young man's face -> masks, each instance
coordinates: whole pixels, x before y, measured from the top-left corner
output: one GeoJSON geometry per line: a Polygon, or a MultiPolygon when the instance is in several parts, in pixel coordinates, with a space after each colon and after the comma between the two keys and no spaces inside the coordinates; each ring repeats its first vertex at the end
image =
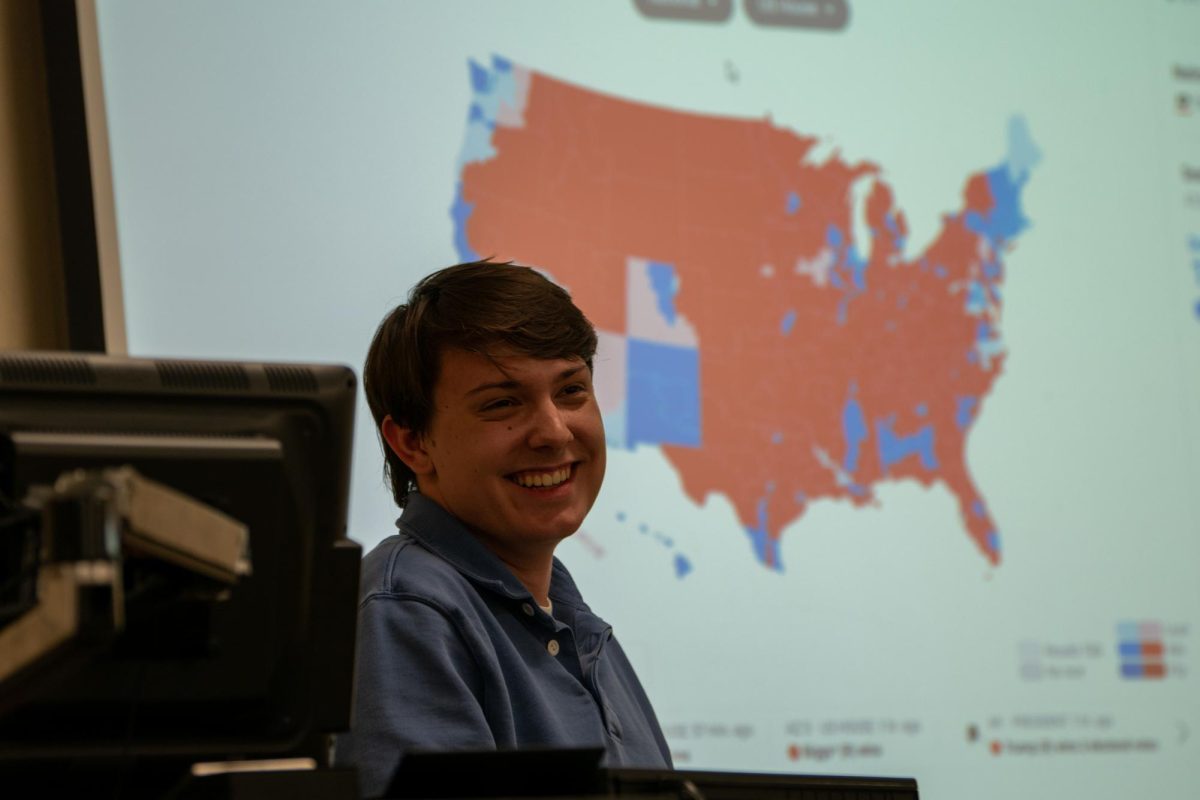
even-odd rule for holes
{"type": "Polygon", "coordinates": [[[542,359],[501,351],[489,358],[451,347],[442,353],[439,378],[433,394],[434,409],[429,431],[420,439],[428,470],[417,471],[420,490],[472,529],[491,549],[501,555],[549,549],[578,529],[600,490],[606,461],[603,427],[588,367],[581,359],[542,359]]]}

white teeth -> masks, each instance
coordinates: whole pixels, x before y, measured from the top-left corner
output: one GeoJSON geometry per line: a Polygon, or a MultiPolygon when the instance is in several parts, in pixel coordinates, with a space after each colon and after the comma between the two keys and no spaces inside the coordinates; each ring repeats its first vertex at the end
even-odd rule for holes
{"type": "Polygon", "coordinates": [[[553,472],[535,473],[521,473],[514,478],[515,482],[526,488],[541,487],[551,487],[562,483],[570,477],[570,468],[562,468],[553,472]]]}

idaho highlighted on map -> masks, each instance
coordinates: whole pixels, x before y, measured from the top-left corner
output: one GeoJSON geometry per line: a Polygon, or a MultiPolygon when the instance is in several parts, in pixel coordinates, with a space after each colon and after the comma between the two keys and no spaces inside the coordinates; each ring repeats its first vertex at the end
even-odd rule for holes
{"type": "Polygon", "coordinates": [[[1028,224],[1020,197],[1041,155],[1021,117],[1009,121],[1007,156],[997,164],[965,178],[961,202],[923,252],[907,256],[907,222],[877,164],[813,157],[818,139],[759,120],[660,108],[578,87],[497,58],[488,66],[470,64],[473,102],[469,110],[452,215],[458,254],[464,261],[486,254],[539,266],[568,290],[600,332],[596,380],[611,447],[660,447],[694,503],[716,493],[732,501],[755,556],[769,568],[781,569],[779,538],[816,501],[839,498],[858,506],[873,502],[880,482],[906,480],[945,486],[957,501],[962,527],[980,553],[993,565],[1001,562],[1001,531],[965,462],[966,441],[1006,360],[1002,323],[1005,259],[1028,224]]]}

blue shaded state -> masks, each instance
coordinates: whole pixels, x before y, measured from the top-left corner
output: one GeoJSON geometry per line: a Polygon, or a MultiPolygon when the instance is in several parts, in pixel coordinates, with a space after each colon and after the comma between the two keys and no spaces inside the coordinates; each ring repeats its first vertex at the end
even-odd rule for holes
{"type": "Polygon", "coordinates": [[[794,215],[801,207],[801,199],[798,193],[794,191],[792,191],[787,194],[786,209],[787,214],[794,215]]]}
{"type": "Polygon", "coordinates": [[[928,411],[926,403],[919,403],[915,409],[915,413],[919,416],[926,416],[928,411]]]}
{"type": "Polygon", "coordinates": [[[771,436],[771,443],[777,445],[782,443],[784,439],[783,433],[779,431],[775,431],[771,436]]]}
{"type": "Polygon", "coordinates": [[[866,497],[869,493],[867,487],[858,483],[852,483],[847,488],[851,494],[857,497],[866,497]]]}
{"type": "Polygon", "coordinates": [[[627,361],[627,447],[632,448],[637,443],[666,444],[699,447],[701,442],[699,383],[699,356],[698,349],[629,338],[627,361]]]}
{"type": "Polygon", "coordinates": [[[491,91],[491,73],[484,67],[472,60],[469,63],[469,68],[472,90],[477,94],[485,94],[491,91]]]}
{"type": "Polygon", "coordinates": [[[469,164],[489,160],[497,154],[492,144],[492,137],[498,115],[503,104],[519,114],[524,110],[518,94],[519,87],[510,62],[500,57],[493,57],[491,70],[472,60],[467,61],[472,94],[465,137],[458,159],[459,170],[469,164]]]}
{"type": "Polygon", "coordinates": [[[1028,176],[1021,176],[1019,184],[1011,178],[1007,169],[997,169],[988,173],[988,181],[995,204],[988,216],[987,233],[995,241],[1001,241],[1013,238],[1028,226],[1028,222],[1023,216],[1020,206],[1020,189],[1028,176]]]}
{"type": "Polygon", "coordinates": [[[960,396],[956,398],[956,409],[955,420],[956,424],[959,429],[966,429],[973,421],[976,409],[978,405],[978,398],[971,396],[960,396]]]}
{"type": "Polygon", "coordinates": [[[1042,153],[1030,134],[1026,120],[1020,116],[1014,116],[1009,119],[1008,132],[1008,145],[1007,164],[1013,181],[1023,181],[1031,170],[1039,164],[1042,158],[1042,153]]]}
{"type": "Polygon", "coordinates": [[[892,430],[892,418],[887,418],[876,421],[877,445],[881,462],[884,470],[914,454],[920,458],[922,466],[928,470],[936,470],[939,466],[934,451],[934,430],[931,424],[923,426],[915,433],[905,436],[895,434],[892,430]]]}
{"type": "Polygon", "coordinates": [[[866,274],[868,263],[861,255],[853,241],[843,248],[843,243],[847,241],[845,235],[835,224],[827,227],[826,240],[835,253],[835,264],[829,275],[832,286],[842,292],[842,297],[839,303],[836,320],[839,325],[845,324],[849,303],[858,295],[866,291],[867,287],[866,274]],[[849,285],[842,273],[848,273],[849,285]]]}
{"type": "Polygon", "coordinates": [[[616,518],[618,522],[625,522],[626,518],[625,512],[620,512],[620,511],[616,513],[616,518]]]}
{"type": "Polygon", "coordinates": [[[977,281],[972,281],[969,286],[966,297],[965,311],[970,315],[979,316],[986,312],[987,308],[987,291],[981,282],[977,281]]]}
{"type": "Polygon", "coordinates": [[[987,214],[971,211],[964,216],[964,223],[968,229],[985,237],[996,247],[1015,237],[1029,225],[1028,221],[1023,215],[1020,208],[1020,191],[1027,178],[1027,174],[1016,181],[1012,179],[1007,164],[994,168],[985,174],[993,200],[993,206],[987,214]]]}
{"type": "Polygon", "coordinates": [[[462,192],[462,184],[460,180],[456,185],[455,199],[450,211],[453,222],[454,244],[460,262],[468,262],[477,261],[479,257],[468,242],[466,234],[466,226],[474,206],[463,199],[462,192]]]}
{"type": "Polygon", "coordinates": [[[989,342],[993,337],[993,329],[991,324],[987,321],[981,321],[977,324],[976,331],[976,342],[989,342]]]}
{"type": "Polygon", "coordinates": [[[1001,275],[1001,268],[999,263],[995,261],[989,261],[983,265],[984,276],[990,280],[997,280],[1001,275]]]}
{"type": "Polygon", "coordinates": [[[865,276],[868,263],[859,253],[856,246],[852,244],[849,248],[846,255],[846,262],[851,270],[854,287],[859,292],[865,291],[867,287],[865,276]]]}
{"type": "Polygon", "coordinates": [[[676,577],[682,579],[692,572],[693,567],[689,559],[682,554],[676,554],[674,560],[674,565],[676,577]]]}
{"type": "Polygon", "coordinates": [[[847,401],[843,408],[842,421],[843,435],[846,445],[846,450],[843,462],[843,468],[848,472],[853,473],[857,470],[861,446],[869,436],[869,429],[866,418],[860,403],[852,396],[847,401]]]}
{"type": "Polygon", "coordinates": [[[1199,320],[1200,318],[1200,301],[1196,302],[1194,309],[1195,314],[1199,320]]]}
{"type": "Polygon", "coordinates": [[[1004,352],[1004,343],[990,323],[981,320],[978,324],[976,330],[976,349],[984,369],[989,369],[992,357],[998,356],[1004,352]]]}
{"type": "Polygon", "coordinates": [[[491,141],[500,105],[504,103],[519,113],[523,110],[518,101],[518,87],[510,62],[499,57],[492,57],[492,70],[472,60],[468,61],[469,78],[473,97],[470,105],[465,134],[458,160],[460,179],[456,186],[455,199],[450,211],[454,226],[454,245],[460,261],[475,261],[478,256],[466,239],[466,222],[472,211],[472,206],[462,200],[461,170],[469,164],[486,161],[498,155],[491,141]]]}
{"type": "Polygon", "coordinates": [[[807,500],[807,496],[805,492],[801,491],[796,491],[793,496],[794,502],[800,505],[806,504],[807,500]]]}
{"type": "Polygon", "coordinates": [[[458,160],[458,165],[460,170],[469,164],[488,161],[498,154],[491,142],[494,130],[494,121],[487,118],[486,113],[478,104],[473,104],[470,110],[466,127],[466,132],[458,160]]]}
{"type": "Polygon", "coordinates": [[[1042,159],[1041,151],[1034,142],[1023,117],[1015,116],[1009,120],[1008,135],[1008,151],[1005,162],[986,173],[987,184],[993,200],[993,206],[986,215],[972,212],[965,216],[964,223],[969,229],[986,237],[995,247],[1014,237],[1030,225],[1020,209],[1020,193],[1032,170],[1042,159]]]}
{"type": "Polygon", "coordinates": [[[986,535],[987,545],[991,552],[999,553],[1001,549],[1001,545],[999,532],[991,529],[986,535]]]}
{"type": "Polygon", "coordinates": [[[785,314],[781,322],[781,333],[786,336],[791,333],[797,318],[796,310],[788,310],[785,314]]]}
{"type": "Polygon", "coordinates": [[[948,274],[947,270],[944,266],[938,265],[934,269],[935,275],[939,278],[946,278],[948,274]]]}
{"type": "MultiPolygon", "coordinates": [[[[1005,348],[1002,339],[995,335],[993,327],[985,321],[980,321],[976,330],[976,342],[975,351],[983,369],[989,369],[991,364],[991,358],[1002,354],[1005,348]]],[[[969,357],[968,362],[975,363],[975,359],[969,357]]]]}
{"type": "Polygon", "coordinates": [[[758,502],[757,508],[758,524],[753,527],[747,527],[746,531],[750,538],[756,556],[762,564],[769,566],[778,571],[782,572],[782,565],[779,560],[778,543],[771,539],[767,531],[767,498],[763,497],[758,502]]]}
{"type": "Polygon", "coordinates": [[[674,325],[676,314],[674,300],[678,290],[678,282],[673,265],[659,262],[650,262],[646,269],[652,288],[655,293],[659,312],[669,325],[674,325]]]}
{"type": "Polygon", "coordinates": [[[977,499],[972,502],[971,511],[974,516],[978,518],[984,518],[986,515],[985,508],[980,500],[977,499]]]}

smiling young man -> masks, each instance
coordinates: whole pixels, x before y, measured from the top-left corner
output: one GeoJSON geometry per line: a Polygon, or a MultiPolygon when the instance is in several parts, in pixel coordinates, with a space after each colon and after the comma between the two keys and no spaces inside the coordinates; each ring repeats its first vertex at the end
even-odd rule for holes
{"type": "Polygon", "coordinates": [[[670,754],[649,701],[609,625],[589,610],[565,567],[553,555],[558,543],[578,529],[599,492],[605,469],[604,431],[592,384],[595,331],[564,290],[529,268],[477,261],[448,268],[424,278],[378,328],[364,367],[364,390],[381,437],[394,499],[403,510],[397,534],[385,540],[365,558],[359,616],[356,701],[351,732],[338,738],[337,762],[357,765],[366,797],[382,793],[404,750],[601,746],[609,766],[669,767],[670,754]]]}

